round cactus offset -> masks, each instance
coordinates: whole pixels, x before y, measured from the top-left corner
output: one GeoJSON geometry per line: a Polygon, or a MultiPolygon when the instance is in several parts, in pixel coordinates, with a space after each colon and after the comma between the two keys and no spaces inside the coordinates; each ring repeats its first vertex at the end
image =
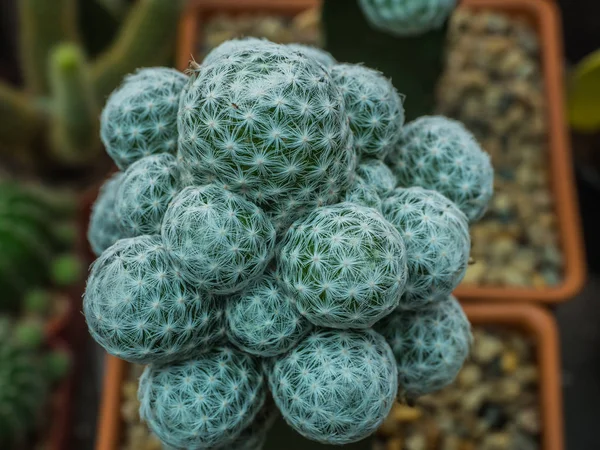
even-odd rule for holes
{"type": "Polygon", "coordinates": [[[457,300],[451,296],[442,301],[416,311],[396,311],[376,325],[376,330],[382,334],[390,345],[397,361],[400,390],[408,397],[413,398],[440,390],[454,381],[469,353],[472,338],[470,324],[457,300]]]}
{"type": "Polygon", "coordinates": [[[359,176],[355,176],[354,182],[346,192],[345,201],[372,208],[381,211],[382,201],[377,191],[376,187],[370,184],[366,183],[364,179],[359,176]]]}
{"type": "Polygon", "coordinates": [[[359,4],[368,21],[372,27],[397,36],[405,36],[418,35],[434,29],[440,28],[450,15],[456,4],[456,0],[359,0],[359,4]]]}
{"type": "Polygon", "coordinates": [[[294,224],[288,231],[282,244],[278,268],[283,284],[295,298],[298,310],[314,324],[335,328],[367,328],[389,313],[397,306],[405,284],[407,273],[405,245],[397,230],[374,209],[348,203],[342,203],[334,206],[318,208],[301,221],[294,224]]]}
{"type": "Polygon", "coordinates": [[[108,153],[120,169],[124,170],[132,163],[146,156],[159,153],[168,153],[175,154],[177,150],[177,114],[180,94],[188,77],[173,69],[165,68],[146,68],[126,77],[122,85],[110,95],[101,115],[101,137],[108,153]]]}
{"type": "Polygon", "coordinates": [[[267,274],[252,285],[241,294],[229,298],[226,311],[228,337],[235,344],[243,350],[253,354],[266,357],[283,353],[291,349],[310,329],[310,322],[300,315],[294,303],[293,297],[286,294],[278,285],[275,276],[267,274]]]}
{"type": "Polygon", "coordinates": [[[295,51],[301,52],[306,56],[315,60],[324,66],[330,68],[338,63],[333,56],[328,52],[322,49],[307,45],[292,43],[287,45],[287,47],[295,51]]]}
{"type": "Polygon", "coordinates": [[[450,201],[440,193],[416,187],[406,189],[398,188],[384,200],[382,208],[384,217],[395,226],[403,238],[407,253],[408,275],[404,293],[398,306],[402,309],[418,309],[430,303],[445,299],[461,282],[467,268],[470,251],[470,238],[466,216],[450,201]]]}
{"type": "Polygon", "coordinates": [[[353,135],[353,144],[359,156],[383,159],[399,139],[401,128],[404,122],[404,109],[401,98],[390,81],[379,72],[364,66],[351,64],[339,64],[332,67],[331,72],[333,80],[338,84],[343,94],[347,113],[353,135]]]}
{"type": "Polygon", "coordinates": [[[121,182],[116,196],[115,211],[121,227],[129,236],[152,235],[160,234],[163,217],[170,202],[180,189],[180,172],[174,156],[167,153],[163,153],[142,158],[128,167],[121,182]]]}
{"type": "Polygon", "coordinates": [[[262,275],[272,255],[275,242],[275,229],[260,208],[239,196],[226,190],[221,186],[211,184],[200,187],[187,187],[175,197],[168,208],[163,221],[162,234],[164,241],[173,254],[184,277],[193,285],[216,294],[229,294],[240,290],[262,275]]]}
{"type": "Polygon", "coordinates": [[[146,368],[140,380],[138,395],[140,403],[140,416],[161,441],[167,445],[178,449],[228,447],[253,421],[265,403],[266,389],[262,371],[258,360],[237,350],[226,347],[220,347],[196,358],[168,365],[151,365],[146,368]]]}
{"type": "Polygon", "coordinates": [[[397,177],[399,186],[404,187],[418,186],[440,192],[455,203],[465,214],[471,223],[476,221],[483,216],[493,193],[493,171],[489,155],[483,151],[471,133],[459,122],[440,116],[426,116],[412,122],[404,127],[400,140],[394,150],[388,157],[388,163],[393,169],[397,177]]]}
{"type": "Polygon", "coordinates": [[[269,385],[275,401],[287,423],[298,432],[309,439],[328,444],[346,444],[358,441],[370,435],[379,427],[389,412],[396,397],[398,386],[398,377],[393,353],[383,337],[372,330],[337,331],[333,330],[315,330],[292,351],[271,361],[268,368],[269,385]]]}
{"type": "Polygon", "coordinates": [[[126,232],[122,229],[116,214],[116,205],[117,193],[124,176],[122,172],[118,172],[106,181],[100,189],[98,196],[92,208],[87,236],[91,247],[96,256],[100,256],[102,252],[111,246],[120,239],[129,237],[126,232]]]}
{"type": "Polygon", "coordinates": [[[111,354],[131,362],[143,364],[165,362],[186,358],[208,350],[224,337],[223,308],[208,294],[200,292],[183,281],[173,266],[169,254],[158,236],[142,236],[134,238],[121,240],[101,255],[92,266],[85,293],[83,307],[89,330],[94,339],[111,354]]]}
{"type": "Polygon", "coordinates": [[[397,182],[396,177],[392,171],[383,161],[376,159],[363,159],[356,169],[356,173],[369,185],[373,186],[377,191],[380,196],[384,196],[396,188],[397,182]]]}
{"type": "Polygon", "coordinates": [[[320,205],[335,203],[351,181],[355,163],[351,132],[349,128],[342,95],[327,69],[312,59],[283,45],[269,44],[232,51],[227,58],[219,58],[217,63],[205,65],[193,72],[182,96],[178,117],[179,143],[178,156],[187,175],[185,179],[188,185],[202,185],[217,180],[232,191],[241,194],[262,208],[274,221],[278,230],[283,230],[297,218],[320,205]]]}

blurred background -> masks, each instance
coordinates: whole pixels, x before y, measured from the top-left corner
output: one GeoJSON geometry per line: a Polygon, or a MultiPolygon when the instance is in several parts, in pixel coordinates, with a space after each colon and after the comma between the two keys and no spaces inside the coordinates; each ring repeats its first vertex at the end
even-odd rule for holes
{"type": "MultiPolygon", "coordinates": [[[[462,120],[491,156],[496,171],[495,194],[486,217],[471,229],[474,263],[456,295],[467,306],[474,303],[498,305],[474,321],[475,339],[472,356],[453,385],[413,406],[397,405],[374,439],[350,447],[395,450],[599,449],[600,436],[594,432],[600,412],[600,277],[600,215],[597,207],[600,191],[600,3],[587,0],[542,0],[504,1],[463,0],[444,28],[416,38],[397,38],[369,28],[354,0],[0,0],[0,444],[19,434],[19,449],[160,449],[138,418],[135,386],[142,368],[108,358],[89,336],[80,307],[88,266],[94,260],[86,238],[90,209],[104,180],[115,170],[99,139],[99,116],[107,97],[126,75],[140,67],[169,66],[184,70],[191,56],[198,62],[214,47],[232,37],[257,36],[283,43],[298,42],[328,49],[338,61],[360,62],[383,71],[406,96],[408,119],[432,112],[462,120]]],[[[280,422],[268,442],[268,448],[321,448],[295,435],[280,422]]]]}

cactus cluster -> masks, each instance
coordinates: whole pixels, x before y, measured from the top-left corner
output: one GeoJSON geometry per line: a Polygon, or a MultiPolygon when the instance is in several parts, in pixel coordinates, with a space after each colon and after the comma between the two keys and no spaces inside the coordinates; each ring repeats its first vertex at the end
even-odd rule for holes
{"type": "MultiPolygon", "coordinates": [[[[268,388],[285,421],[302,435],[323,443],[344,444],[364,439],[383,422],[399,390],[414,396],[449,383],[468,349],[470,328],[459,306],[447,298],[463,277],[469,254],[468,221],[463,211],[441,193],[398,185],[399,164],[417,174],[421,160],[393,160],[403,149],[403,99],[382,75],[362,66],[339,65],[325,53],[253,39],[228,41],[212,51],[201,65],[192,61],[185,85],[181,89],[175,127],[163,131],[177,140],[176,158],[168,146],[155,147],[159,153],[143,156],[106,184],[95,207],[89,234],[100,257],[92,266],[84,298],[84,311],[92,336],[110,353],[131,361],[149,364],[139,384],[140,415],[168,448],[259,449],[271,423],[264,406],[268,388]],[[419,348],[424,342],[434,350],[419,348]]],[[[130,89],[150,102],[149,92],[135,88],[146,81],[130,76],[130,89]]],[[[102,123],[102,129],[114,134],[124,124],[102,123]]],[[[103,113],[103,121],[121,117],[103,113]]],[[[148,70],[148,77],[161,75],[148,70]]]]}
{"type": "Polygon", "coordinates": [[[419,35],[441,27],[450,15],[456,5],[456,0],[359,0],[360,7],[370,25],[376,29],[397,36],[410,36],[419,35]]]}

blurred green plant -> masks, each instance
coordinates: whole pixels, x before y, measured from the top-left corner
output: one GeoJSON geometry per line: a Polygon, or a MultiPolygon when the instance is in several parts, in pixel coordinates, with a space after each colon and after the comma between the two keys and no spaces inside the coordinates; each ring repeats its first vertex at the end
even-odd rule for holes
{"type": "Polygon", "coordinates": [[[23,91],[0,82],[0,159],[7,165],[15,164],[25,167],[37,175],[60,177],[61,171],[93,166],[98,159],[104,157],[98,133],[99,112],[109,93],[116,88],[124,76],[140,67],[169,64],[172,54],[179,16],[184,0],[139,0],[130,7],[125,1],[102,1],[102,6],[116,16],[126,15],[114,41],[92,61],[88,61],[81,37],[84,32],[78,29],[78,0],[19,0],[21,65],[24,81],[23,91]]]}

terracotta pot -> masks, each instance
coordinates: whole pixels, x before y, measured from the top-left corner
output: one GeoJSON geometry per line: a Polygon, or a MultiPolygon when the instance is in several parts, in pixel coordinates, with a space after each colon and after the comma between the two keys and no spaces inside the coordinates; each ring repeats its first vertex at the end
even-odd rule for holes
{"type": "MultiPolygon", "coordinates": [[[[542,450],[563,450],[562,396],[560,384],[560,359],[557,327],[554,318],[550,313],[538,306],[529,304],[482,304],[466,303],[463,308],[474,326],[490,326],[515,329],[530,336],[536,344],[537,362],[539,369],[540,409],[542,421],[542,450]]],[[[112,356],[107,356],[102,399],[97,432],[96,450],[118,450],[121,439],[122,424],[121,419],[121,400],[122,384],[127,379],[128,363],[112,356]]],[[[288,438],[299,439],[290,432],[288,438]]]]}

